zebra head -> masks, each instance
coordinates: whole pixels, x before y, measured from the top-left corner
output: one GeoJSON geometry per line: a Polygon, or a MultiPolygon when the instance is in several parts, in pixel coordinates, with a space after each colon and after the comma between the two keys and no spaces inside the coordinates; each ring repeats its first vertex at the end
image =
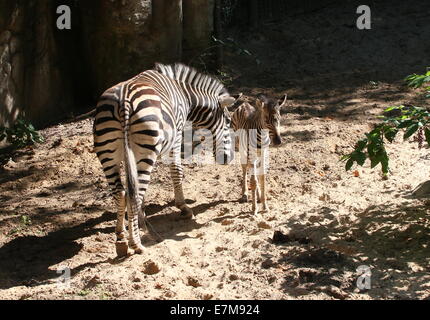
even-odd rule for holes
{"type": "Polygon", "coordinates": [[[203,142],[210,144],[206,146],[211,148],[214,157],[217,164],[226,165],[231,163],[234,158],[234,150],[232,144],[234,134],[231,128],[232,121],[228,107],[232,105],[237,101],[225,91],[212,102],[215,107],[196,107],[190,115],[189,119],[192,123],[193,130],[199,130],[203,129],[208,132],[202,139],[193,146],[199,145],[203,142]]]}
{"type": "Polygon", "coordinates": [[[227,91],[228,90],[223,90],[219,98],[219,105],[217,118],[219,124],[214,131],[212,129],[212,134],[214,138],[214,156],[218,164],[227,165],[231,163],[234,159],[234,152],[235,152],[233,144],[233,132],[231,126],[232,121],[230,113],[228,109],[230,107],[236,102],[236,98],[232,97],[227,91]]]}
{"type": "Polygon", "coordinates": [[[281,116],[280,112],[282,108],[286,106],[288,98],[286,94],[283,99],[277,100],[278,99],[267,98],[264,94],[259,94],[257,100],[256,105],[261,111],[263,115],[263,124],[264,128],[268,130],[272,144],[275,146],[281,146],[282,142],[280,131],[281,124],[280,123],[281,116]]]}

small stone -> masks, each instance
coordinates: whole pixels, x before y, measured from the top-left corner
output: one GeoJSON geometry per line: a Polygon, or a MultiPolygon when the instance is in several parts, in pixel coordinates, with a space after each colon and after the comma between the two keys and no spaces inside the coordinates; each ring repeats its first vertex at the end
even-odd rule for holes
{"type": "Polygon", "coordinates": [[[153,275],[157,274],[161,271],[157,264],[150,260],[144,264],[144,268],[143,273],[147,275],[153,275]]]}
{"type": "Polygon", "coordinates": [[[334,286],[330,286],[330,287],[326,289],[327,293],[337,299],[344,300],[348,298],[349,296],[349,294],[342,290],[334,286]]]}
{"type": "Polygon", "coordinates": [[[230,280],[231,281],[235,281],[239,280],[239,277],[236,275],[232,274],[232,276],[231,274],[229,278],[230,280]]]}
{"type": "Polygon", "coordinates": [[[201,287],[201,285],[198,280],[192,277],[188,277],[187,284],[189,286],[196,288],[201,287]]]}
{"type": "Polygon", "coordinates": [[[138,290],[142,289],[142,285],[141,284],[137,284],[137,283],[133,285],[133,289],[138,290]]]}
{"type": "Polygon", "coordinates": [[[262,268],[267,269],[269,269],[275,266],[275,264],[270,258],[264,261],[263,260],[262,267],[262,268]]]}
{"type": "Polygon", "coordinates": [[[286,235],[284,234],[280,231],[275,231],[272,241],[275,244],[282,244],[287,243],[293,241],[289,235],[286,235]]]}
{"type": "Polygon", "coordinates": [[[319,196],[319,200],[323,202],[327,202],[330,201],[330,196],[328,194],[324,193],[320,198],[319,196]]]}
{"type": "Polygon", "coordinates": [[[258,249],[261,245],[262,244],[260,240],[257,240],[253,242],[252,247],[254,249],[258,249]]]}
{"type": "Polygon", "coordinates": [[[227,220],[223,220],[221,223],[221,225],[226,226],[233,224],[233,221],[231,220],[225,219],[227,220]]]}
{"type": "Polygon", "coordinates": [[[263,221],[263,222],[258,223],[258,227],[261,229],[264,229],[269,230],[273,228],[267,223],[263,221]]]}
{"type": "Polygon", "coordinates": [[[85,286],[85,289],[90,289],[95,287],[99,284],[101,283],[100,277],[97,275],[93,277],[89,280],[85,286]]]}
{"type": "Polygon", "coordinates": [[[303,288],[294,288],[291,290],[293,295],[298,296],[302,296],[309,295],[310,293],[309,291],[303,288]]]}

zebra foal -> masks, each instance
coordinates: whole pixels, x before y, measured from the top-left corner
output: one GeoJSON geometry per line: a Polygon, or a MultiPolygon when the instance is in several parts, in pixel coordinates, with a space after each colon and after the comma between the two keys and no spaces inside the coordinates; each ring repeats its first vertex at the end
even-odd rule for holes
{"type": "Polygon", "coordinates": [[[138,217],[145,214],[142,211],[145,195],[150,183],[151,174],[158,159],[168,157],[174,188],[176,206],[181,210],[181,217],[187,219],[193,216],[192,210],[186,205],[182,185],[184,177],[181,161],[182,132],[187,121],[191,121],[194,129],[207,129],[212,133],[214,144],[213,152],[217,163],[228,164],[233,158],[234,151],[232,147],[230,130],[231,120],[227,107],[232,105],[235,101],[219,81],[182,64],[168,65],[157,64],[155,70],[148,70],[129,80],[116,85],[102,94],[97,106],[94,127],[94,147],[118,207],[116,233],[117,237],[116,248],[118,256],[127,255],[129,247],[139,254],[143,252],[138,223],[138,217]],[[126,188],[121,184],[120,165],[124,161],[126,177],[126,188]],[[126,241],[125,216],[126,210],[128,215],[128,225],[129,237],[126,241]]]}
{"type": "Polygon", "coordinates": [[[264,95],[260,94],[256,101],[255,107],[246,102],[240,105],[233,114],[232,119],[232,125],[239,142],[240,159],[243,173],[242,186],[242,194],[240,202],[247,203],[249,199],[248,188],[248,170],[251,170],[250,184],[252,195],[252,209],[254,214],[258,214],[259,211],[257,202],[261,201],[263,211],[268,212],[266,193],[266,175],[268,170],[269,156],[268,149],[270,144],[279,147],[282,143],[282,139],[280,133],[280,110],[287,105],[287,96],[282,100],[277,100],[268,98],[264,95]]]}

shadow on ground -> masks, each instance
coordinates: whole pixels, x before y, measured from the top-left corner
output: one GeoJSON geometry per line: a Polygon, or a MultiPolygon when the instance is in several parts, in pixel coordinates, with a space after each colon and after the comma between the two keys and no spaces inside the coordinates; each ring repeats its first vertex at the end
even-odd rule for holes
{"type": "Polygon", "coordinates": [[[304,244],[290,251],[277,262],[292,268],[293,272],[287,272],[284,285],[284,291],[297,296],[309,294],[313,292],[325,292],[335,298],[344,299],[357,290],[357,281],[358,277],[357,268],[362,265],[370,266],[372,273],[372,288],[365,293],[376,299],[413,299],[430,297],[430,278],[428,274],[430,267],[430,207],[424,204],[420,205],[405,205],[397,207],[389,206],[372,206],[357,215],[357,220],[352,220],[347,218],[343,221],[335,220],[329,208],[321,208],[319,213],[320,221],[331,221],[327,224],[315,223],[311,226],[305,226],[299,220],[289,221],[286,225],[303,239],[309,239],[309,243],[304,244]]]}
{"type": "MultiPolygon", "coordinates": [[[[44,236],[24,236],[13,239],[0,248],[0,289],[6,289],[18,286],[38,286],[58,278],[58,274],[50,268],[76,256],[84,247],[76,241],[99,233],[113,235],[116,227],[97,228],[96,226],[105,222],[113,221],[117,218],[115,213],[105,212],[101,217],[89,219],[84,223],[75,226],[63,227],[44,236]]],[[[168,239],[179,241],[189,238],[188,233],[203,226],[194,220],[180,221],[177,213],[159,214],[164,210],[175,204],[171,202],[164,205],[149,205],[146,210],[149,222],[153,228],[164,240],[168,239]]],[[[198,205],[193,208],[196,216],[227,201],[217,201],[198,205]]],[[[93,267],[104,262],[119,263],[114,258],[107,261],[94,263],[86,263],[72,270],[73,276],[89,267],[93,267]]],[[[145,247],[150,247],[158,243],[146,235],[142,240],[145,247]]],[[[68,214],[74,213],[64,210],[60,212],[44,213],[49,215],[68,214]]],[[[38,214],[39,219],[45,220],[38,214]]],[[[111,247],[114,248],[114,242],[111,247]]]]}
{"type": "MultiPolygon", "coordinates": [[[[59,277],[55,271],[49,270],[49,268],[73,257],[81,251],[82,245],[77,243],[76,240],[88,237],[98,232],[109,234],[115,232],[114,228],[95,229],[95,225],[114,219],[114,214],[110,213],[105,213],[100,217],[89,220],[79,225],[58,230],[41,237],[33,236],[25,236],[14,239],[0,248],[0,288],[5,289],[20,285],[31,286],[37,286],[43,284],[45,281],[59,277]]],[[[79,273],[79,269],[73,271],[79,273]]]]}

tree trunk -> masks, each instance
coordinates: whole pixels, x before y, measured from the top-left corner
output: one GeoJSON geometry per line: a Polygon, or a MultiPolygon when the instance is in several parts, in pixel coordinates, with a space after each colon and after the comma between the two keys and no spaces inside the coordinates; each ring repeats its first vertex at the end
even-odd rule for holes
{"type": "Polygon", "coordinates": [[[212,36],[214,33],[214,10],[215,0],[183,0],[183,7],[184,19],[183,24],[184,28],[183,41],[183,61],[187,63],[198,64],[198,60],[202,59],[203,64],[210,64],[210,59],[208,59],[208,55],[212,53],[209,47],[213,46],[212,36]]]}
{"type": "MultiPolygon", "coordinates": [[[[215,0],[215,15],[214,19],[215,25],[215,37],[218,39],[222,40],[223,39],[222,18],[221,20],[222,1],[220,0],[215,0]]],[[[218,44],[216,52],[216,67],[219,71],[223,66],[224,62],[224,49],[222,45],[218,44]]]]}

